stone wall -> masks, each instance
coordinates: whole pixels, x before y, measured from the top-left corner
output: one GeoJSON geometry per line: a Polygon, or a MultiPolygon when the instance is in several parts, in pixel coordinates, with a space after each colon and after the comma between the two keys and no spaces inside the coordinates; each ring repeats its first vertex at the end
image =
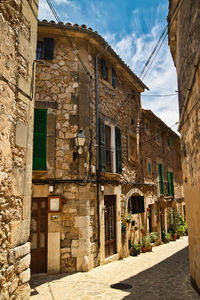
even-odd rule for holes
{"type": "MultiPolygon", "coordinates": [[[[48,233],[60,232],[60,254],[61,272],[81,271],[89,269],[104,261],[104,253],[99,258],[98,251],[97,198],[96,183],[83,182],[89,180],[95,181],[97,174],[90,172],[91,165],[96,166],[96,140],[95,75],[95,67],[94,60],[101,46],[94,40],[100,36],[93,37],[89,31],[68,26],[68,33],[75,48],[79,50],[81,58],[92,76],[91,83],[82,65],[77,59],[65,38],[63,37],[57,24],[44,22],[39,23],[38,40],[42,42],[45,37],[54,38],[54,60],[42,60],[42,63],[37,62],[36,77],[36,108],[48,108],[47,133],[47,171],[33,171],[33,181],[38,184],[42,179],[48,184],[54,184],[54,195],[62,195],[62,209],[57,220],[52,220],[50,213],[48,219],[48,233]],[[74,138],[82,127],[86,136],[86,142],[82,154],[73,159],[73,153],[77,151],[74,138]],[[82,184],[77,180],[83,180],[82,184]]],[[[117,88],[113,87],[110,81],[106,81],[102,79],[99,59],[99,87],[99,115],[121,129],[122,139],[122,161],[123,169],[122,174],[105,177],[102,175],[101,179],[104,183],[106,194],[117,194],[117,250],[120,251],[121,231],[121,210],[120,199],[122,199],[120,181],[138,181],[142,186],[142,170],[139,163],[141,158],[139,150],[139,134],[140,112],[141,108],[139,95],[144,88],[120,67],[109,51],[104,54],[110,71],[113,66],[117,71],[117,88]],[[128,154],[128,137],[130,132],[138,141],[137,161],[130,161],[128,154]],[[116,183],[110,183],[114,179],[116,183]]],[[[100,216],[102,224],[101,229],[101,252],[104,252],[104,211],[104,193],[100,192],[100,216]]],[[[33,196],[42,197],[37,192],[39,185],[33,184],[33,196]]],[[[46,192],[45,197],[49,196],[46,192]]]]}
{"type": "MultiPolygon", "coordinates": [[[[168,180],[167,175],[167,171],[169,170],[173,172],[174,188],[174,199],[184,198],[183,191],[182,166],[181,161],[181,141],[179,136],[174,132],[162,121],[157,117],[152,112],[147,110],[143,110],[142,124],[141,128],[142,140],[141,142],[142,144],[143,166],[145,182],[153,183],[157,185],[157,190],[159,189],[158,182],[158,162],[162,163],[163,169],[164,182],[166,186],[168,180]],[[148,175],[147,162],[149,158],[151,160],[152,170],[152,175],[148,175]],[[160,141],[156,141],[156,129],[159,128],[160,134],[160,141]],[[173,145],[171,149],[168,142],[169,135],[171,135],[173,145]],[[145,127],[148,121],[149,127],[148,131],[145,127]]],[[[159,191],[158,191],[158,195],[159,197],[159,191]]]]}
{"type": "MultiPolygon", "coordinates": [[[[179,93],[179,103],[180,119],[179,130],[181,134],[182,144],[182,161],[183,173],[184,191],[186,203],[186,210],[188,225],[190,256],[191,281],[195,288],[200,292],[200,259],[198,254],[200,250],[200,240],[199,233],[200,227],[199,223],[200,215],[200,204],[199,200],[200,180],[200,156],[199,152],[200,136],[200,126],[199,122],[200,116],[200,104],[199,99],[200,91],[199,87],[200,75],[200,57],[199,53],[200,35],[200,6],[198,0],[191,1],[184,1],[184,2],[173,25],[169,31],[169,43],[171,52],[173,57],[177,72],[179,93]]],[[[176,2],[170,0],[169,15],[169,22],[176,2]]]]}
{"type": "Polygon", "coordinates": [[[30,276],[30,271],[29,267],[30,261],[30,246],[27,242],[29,237],[30,217],[31,189],[32,157],[33,103],[32,93],[30,91],[34,79],[33,68],[33,61],[35,58],[35,51],[37,24],[37,1],[32,1],[32,5],[27,1],[3,1],[0,5],[0,97],[1,114],[0,127],[0,162],[1,166],[0,171],[0,242],[1,246],[0,253],[0,299],[28,299],[29,295],[29,287],[28,283],[30,276]]]}

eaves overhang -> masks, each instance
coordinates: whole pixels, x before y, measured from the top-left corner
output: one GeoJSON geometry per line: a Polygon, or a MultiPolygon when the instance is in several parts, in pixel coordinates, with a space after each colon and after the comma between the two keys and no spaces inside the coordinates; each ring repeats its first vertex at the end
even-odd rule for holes
{"type": "MultiPolygon", "coordinates": [[[[96,40],[99,44],[104,46],[108,44],[102,36],[97,33],[99,32],[93,30],[92,28],[86,28],[88,27],[84,24],[80,26],[77,24],[72,25],[71,23],[67,23],[65,24],[61,22],[59,24],[54,21],[41,20],[43,21],[38,21],[38,28],[43,27],[56,28],[58,29],[62,27],[62,29],[76,33],[81,33],[90,35],[92,38],[96,40]]],[[[130,68],[122,59],[112,48],[109,44],[107,50],[117,61],[121,66],[137,83],[144,92],[145,89],[150,90],[130,68]]]]}

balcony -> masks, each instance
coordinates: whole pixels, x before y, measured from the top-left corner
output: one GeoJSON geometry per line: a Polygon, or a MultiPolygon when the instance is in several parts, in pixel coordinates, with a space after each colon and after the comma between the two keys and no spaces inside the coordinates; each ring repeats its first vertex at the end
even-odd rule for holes
{"type": "Polygon", "coordinates": [[[164,196],[165,197],[174,197],[174,188],[175,187],[171,186],[171,190],[169,185],[170,184],[166,181],[163,182],[159,181],[157,186],[158,190],[158,196],[160,197],[164,196]]]}

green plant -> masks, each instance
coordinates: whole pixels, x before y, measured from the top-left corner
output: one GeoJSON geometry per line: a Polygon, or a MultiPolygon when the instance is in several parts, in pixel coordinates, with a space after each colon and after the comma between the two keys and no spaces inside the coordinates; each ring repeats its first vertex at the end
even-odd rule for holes
{"type": "Polygon", "coordinates": [[[157,239],[157,232],[152,232],[151,231],[150,236],[151,243],[155,243],[155,242],[157,239]]]}
{"type": "Polygon", "coordinates": [[[128,224],[129,223],[132,221],[132,216],[133,215],[129,214],[125,216],[125,220],[128,224]]]}
{"type": "Polygon", "coordinates": [[[163,237],[163,241],[164,243],[168,243],[171,239],[172,236],[171,233],[166,233],[164,230],[162,235],[163,237]]]}
{"type": "Polygon", "coordinates": [[[151,245],[151,242],[150,237],[146,235],[147,236],[143,236],[142,241],[142,245],[143,247],[147,247],[150,242],[151,245]]]}
{"type": "Polygon", "coordinates": [[[131,246],[130,255],[136,256],[140,254],[141,250],[141,244],[139,243],[133,243],[131,246]]]}
{"type": "Polygon", "coordinates": [[[135,225],[134,230],[137,231],[138,229],[137,225],[136,227],[135,225]]]}
{"type": "Polygon", "coordinates": [[[183,225],[179,225],[177,229],[177,235],[178,237],[183,236],[183,235],[185,232],[185,227],[183,225]]]}

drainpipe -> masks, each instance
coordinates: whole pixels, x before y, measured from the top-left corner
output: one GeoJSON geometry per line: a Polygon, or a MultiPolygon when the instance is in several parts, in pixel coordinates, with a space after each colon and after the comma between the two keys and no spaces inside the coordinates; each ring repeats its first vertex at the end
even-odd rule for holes
{"type": "Polygon", "coordinates": [[[96,167],[97,185],[97,208],[98,226],[98,252],[99,254],[100,244],[100,221],[99,202],[99,189],[100,185],[99,184],[100,173],[99,166],[100,168],[99,161],[99,135],[98,131],[99,125],[99,108],[98,89],[98,57],[102,55],[107,50],[108,46],[108,44],[106,44],[104,50],[96,55],[95,60],[95,67],[96,75],[95,79],[96,97],[96,167]]]}

